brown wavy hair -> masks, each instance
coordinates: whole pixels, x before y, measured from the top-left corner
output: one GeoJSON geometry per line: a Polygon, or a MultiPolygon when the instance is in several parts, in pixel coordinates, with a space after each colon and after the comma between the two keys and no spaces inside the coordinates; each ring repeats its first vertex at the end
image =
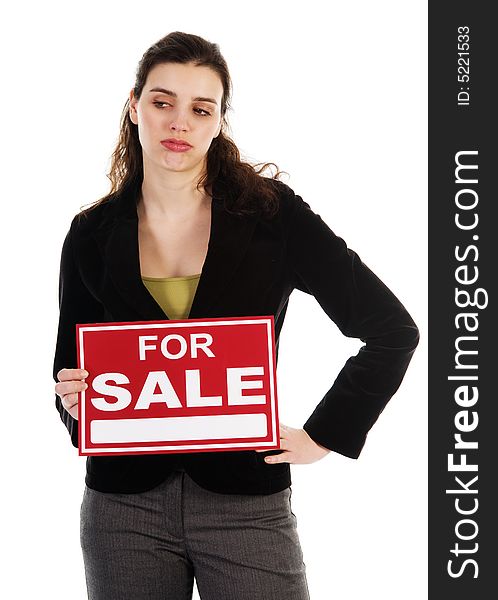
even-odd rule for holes
{"type": "MultiPolygon", "coordinates": [[[[196,35],[175,31],[165,36],[155,43],[144,53],[137,67],[134,89],[134,96],[139,99],[142,93],[149,71],[158,64],[167,63],[193,64],[212,68],[221,79],[223,90],[221,105],[222,126],[219,135],[213,139],[207,154],[207,168],[197,184],[197,190],[202,187],[221,196],[224,200],[225,210],[235,214],[242,215],[260,211],[264,214],[270,216],[276,212],[278,205],[278,194],[277,187],[271,183],[286,171],[280,171],[274,162],[252,164],[241,159],[239,149],[228,134],[230,128],[226,114],[231,108],[232,83],[227,64],[221,53],[218,45],[196,35]],[[270,178],[261,174],[272,166],[277,170],[270,178]]],[[[118,195],[125,190],[139,191],[143,180],[143,164],[142,149],[138,134],[138,127],[129,118],[129,97],[122,111],[118,142],[112,155],[110,172],[106,175],[111,182],[111,190],[83,212],[88,211],[118,195]]]]}

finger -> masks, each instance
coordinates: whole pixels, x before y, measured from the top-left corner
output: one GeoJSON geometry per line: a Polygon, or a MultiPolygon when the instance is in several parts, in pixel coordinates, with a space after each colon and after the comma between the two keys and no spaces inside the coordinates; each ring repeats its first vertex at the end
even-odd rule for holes
{"type": "Polygon", "coordinates": [[[62,404],[65,409],[67,410],[71,409],[74,405],[78,403],[78,394],[65,394],[61,399],[62,404]]]}
{"type": "Polygon", "coordinates": [[[63,381],[80,380],[86,378],[89,374],[87,370],[81,369],[71,369],[63,368],[58,372],[57,377],[59,381],[63,381]]]}
{"type": "Polygon", "coordinates": [[[74,381],[60,382],[55,385],[55,390],[58,395],[62,397],[67,394],[80,392],[88,388],[88,384],[86,382],[78,381],[74,381]]]}
{"type": "Polygon", "coordinates": [[[58,395],[62,397],[67,394],[76,393],[85,389],[89,386],[85,382],[77,381],[72,381],[68,382],[61,382],[55,385],[55,390],[58,395]]]}
{"type": "Polygon", "coordinates": [[[273,455],[265,457],[265,462],[269,463],[270,464],[276,464],[286,462],[290,462],[291,454],[289,451],[285,451],[277,455],[273,455]]]}
{"type": "Polygon", "coordinates": [[[288,447],[289,442],[284,440],[283,438],[280,438],[279,448],[267,448],[254,450],[257,452],[267,452],[273,450],[287,449],[288,447]]]}
{"type": "Polygon", "coordinates": [[[280,439],[285,439],[289,438],[290,434],[290,430],[288,428],[284,428],[280,427],[280,431],[279,435],[280,439]]]}
{"type": "Polygon", "coordinates": [[[280,449],[288,451],[289,449],[289,441],[286,439],[281,438],[280,443],[280,449]]]}

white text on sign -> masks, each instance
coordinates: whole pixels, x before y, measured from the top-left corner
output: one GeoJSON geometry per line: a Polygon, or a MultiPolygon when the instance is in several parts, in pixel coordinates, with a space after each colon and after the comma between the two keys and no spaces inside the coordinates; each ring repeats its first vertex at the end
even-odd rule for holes
{"type": "MultiPolygon", "coordinates": [[[[96,409],[103,411],[119,411],[128,408],[133,401],[132,395],[128,389],[119,386],[131,383],[126,375],[116,372],[99,374],[93,379],[92,386],[93,391],[104,396],[89,399],[96,409]],[[107,397],[116,398],[110,402],[107,397]]],[[[261,365],[244,367],[226,368],[227,402],[229,406],[266,404],[266,395],[254,395],[244,396],[243,391],[247,389],[262,389],[263,380],[242,380],[243,376],[264,375],[264,369],[261,365]]],[[[148,373],[139,396],[134,407],[137,410],[148,410],[152,403],[164,403],[168,409],[184,408],[166,371],[162,370],[148,373]],[[158,385],[160,392],[154,393],[158,385]]],[[[190,347],[190,356],[197,359],[199,348],[209,357],[216,357],[208,346],[213,342],[211,334],[196,333],[190,335],[190,346],[184,336],[176,334],[166,335],[160,343],[161,352],[168,359],[182,358],[190,347]],[[168,348],[168,344],[173,340],[179,342],[180,350],[173,354],[168,348]]],[[[185,373],[185,395],[187,408],[194,408],[212,406],[223,406],[223,396],[201,396],[201,373],[199,369],[187,369],[185,373]]],[[[146,342],[158,341],[158,336],[139,336],[139,360],[146,360],[146,351],[157,351],[157,346],[146,342]]]]}

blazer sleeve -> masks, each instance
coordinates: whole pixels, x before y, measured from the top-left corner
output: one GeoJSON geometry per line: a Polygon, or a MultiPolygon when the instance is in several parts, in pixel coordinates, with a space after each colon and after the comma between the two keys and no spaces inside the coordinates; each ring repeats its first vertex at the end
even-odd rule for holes
{"type": "Polygon", "coordinates": [[[358,254],[348,248],[344,240],[336,235],[299,195],[293,194],[291,215],[288,222],[287,245],[294,287],[314,296],[324,311],[345,336],[358,338],[364,343],[357,355],[349,358],[331,386],[304,425],[304,429],[314,441],[331,450],[351,458],[358,458],[364,445],[368,432],[400,385],[419,340],[419,331],[412,318],[403,305],[384,283],[363,263],[358,254]]]}
{"type": "MultiPolygon", "coordinates": [[[[103,306],[89,291],[82,280],[75,260],[73,246],[74,229],[76,222],[75,216],[64,241],[61,254],[59,280],[59,322],[53,368],[54,382],[58,382],[57,374],[63,368],[77,368],[76,323],[83,323],[98,322],[102,320],[103,306]]],[[[78,447],[78,423],[63,407],[59,396],[55,393],[55,405],[62,421],[68,430],[73,446],[78,447]]]]}

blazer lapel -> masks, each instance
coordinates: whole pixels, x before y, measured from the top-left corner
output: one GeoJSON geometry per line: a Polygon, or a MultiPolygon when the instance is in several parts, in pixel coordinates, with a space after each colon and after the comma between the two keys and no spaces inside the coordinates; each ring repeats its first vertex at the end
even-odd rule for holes
{"type": "MultiPolygon", "coordinates": [[[[127,192],[111,201],[115,203],[109,212],[107,220],[110,227],[102,226],[94,234],[103,254],[108,274],[124,302],[130,306],[137,314],[137,320],[164,320],[169,318],[142,282],[140,268],[138,236],[138,216],[136,208],[137,193],[127,192]]],[[[257,215],[240,217],[227,212],[223,206],[223,199],[214,194],[211,206],[211,229],[206,257],[188,318],[201,318],[209,315],[247,250],[258,219],[257,215]]]]}

